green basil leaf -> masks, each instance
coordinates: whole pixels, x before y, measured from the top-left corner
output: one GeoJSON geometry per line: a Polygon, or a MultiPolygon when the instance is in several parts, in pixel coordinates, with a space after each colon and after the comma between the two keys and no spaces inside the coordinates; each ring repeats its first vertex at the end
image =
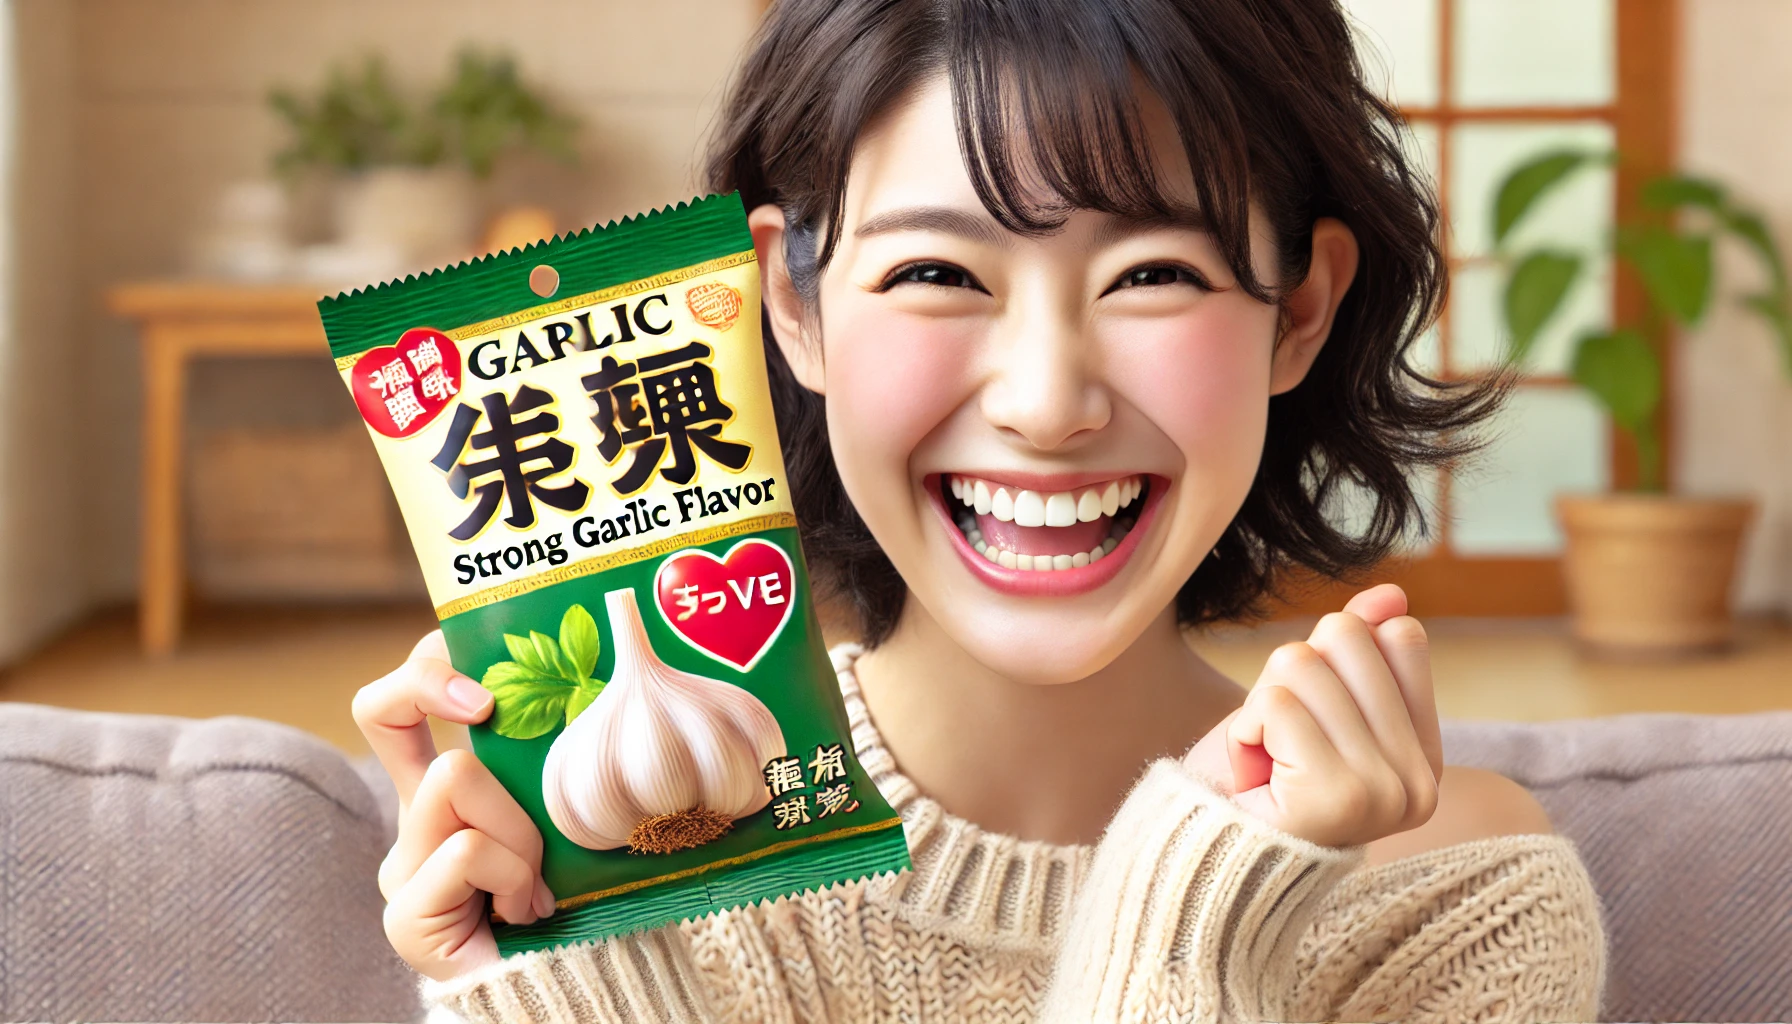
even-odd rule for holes
{"type": "Polygon", "coordinates": [[[539,654],[529,638],[506,633],[503,638],[513,661],[545,674],[552,674],[551,665],[540,658],[539,654]]]}
{"type": "Polygon", "coordinates": [[[587,680],[587,682],[578,687],[568,699],[565,710],[565,720],[568,725],[592,703],[604,688],[605,684],[594,680],[587,680]]]}
{"type": "Polygon", "coordinates": [[[1504,309],[1509,333],[1509,358],[1516,364],[1524,359],[1544,326],[1553,318],[1579,274],[1582,262],[1579,256],[1570,253],[1543,250],[1529,254],[1516,265],[1507,281],[1504,296],[1504,309]]]}
{"type": "Polygon", "coordinates": [[[500,662],[488,667],[481,684],[494,694],[494,711],[489,723],[499,735],[515,739],[534,739],[561,725],[567,704],[577,689],[563,680],[542,674],[528,666],[513,662],[500,662]]]}
{"type": "Polygon", "coordinates": [[[557,642],[551,637],[538,631],[530,630],[530,640],[549,674],[558,676],[575,686],[580,677],[576,676],[571,663],[563,654],[557,642]]]}
{"type": "Polygon", "coordinates": [[[564,612],[559,632],[559,645],[562,653],[571,663],[580,680],[588,679],[594,674],[601,647],[601,643],[596,623],[590,613],[579,604],[573,604],[564,612]]]}

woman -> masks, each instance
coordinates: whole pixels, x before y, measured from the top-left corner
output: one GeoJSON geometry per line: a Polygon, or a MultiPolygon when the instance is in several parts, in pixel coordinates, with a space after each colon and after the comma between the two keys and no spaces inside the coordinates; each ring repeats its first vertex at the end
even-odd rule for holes
{"type": "Polygon", "coordinates": [[[1496,776],[1444,767],[1424,634],[1396,587],[1374,587],[1273,655],[1248,695],[1190,651],[1183,627],[1249,615],[1290,566],[1338,577],[1375,563],[1419,515],[1407,472],[1463,454],[1463,433],[1497,404],[1499,385],[1449,390],[1412,372],[1404,353],[1438,311],[1444,287],[1434,200],[1401,155],[1398,119],[1363,86],[1344,16],[1325,0],[779,0],[739,74],[709,167],[713,189],[742,192],[761,263],[775,397],[808,557],[856,616],[864,644],[835,652],[861,762],[904,818],[915,870],[626,938],[499,961],[485,919],[486,893],[551,914],[534,826],[474,758],[454,751],[432,761],[424,715],[471,723],[491,713],[489,696],[449,667],[438,635],[357,699],[356,714],[405,799],[400,838],[382,871],[389,935],[437,1003],[479,1020],[1553,1020],[1593,1018],[1604,964],[1597,901],[1576,854],[1522,789],[1496,776]],[[1367,527],[1352,532],[1335,514],[1346,489],[1372,503],[1367,527]]]}

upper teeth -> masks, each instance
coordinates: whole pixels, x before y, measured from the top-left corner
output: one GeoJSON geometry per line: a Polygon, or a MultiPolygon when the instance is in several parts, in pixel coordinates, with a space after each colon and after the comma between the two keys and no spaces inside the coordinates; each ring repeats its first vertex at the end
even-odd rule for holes
{"type": "Polygon", "coordinates": [[[989,514],[1002,521],[1010,521],[1022,526],[1068,526],[1078,521],[1091,522],[1104,515],[1111,517],[1137,499],[1143,490],[1143,478],[1135,475],[1071,491],[1043,492],[992,484],[980,479],[966,476],[948,475],[950,494],[979,514],[989,514]]]}

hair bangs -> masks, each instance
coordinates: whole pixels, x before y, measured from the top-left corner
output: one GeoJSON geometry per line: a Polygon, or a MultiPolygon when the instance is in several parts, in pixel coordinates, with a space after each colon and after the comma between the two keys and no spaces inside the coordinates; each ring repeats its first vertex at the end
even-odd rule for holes
{"type": "Polygon", "coordinates": [[[1055,232],[1078,209],[1102,212],[1130,220],[1195,225],[1211,233],[1236,277],[1255,298],[1271,300],[1251,265],[1249,217],[1250,146],[1223,76],[1202,68],[1199,40],[1171,30],[1147,10],[1135,21],[1075,0],[1031,0],[1049,11],[1021,10],[1019,5],[971,0],[947,5],[940,54],[953,94],[960,149],[975,191],[992,217],[1014,233],[1031,235],[1055,232]],[[1169,113],[1193,175],[1193,199],[1172,194],[1146,121],[1144,103],[1161,102],[1169,113]]]}

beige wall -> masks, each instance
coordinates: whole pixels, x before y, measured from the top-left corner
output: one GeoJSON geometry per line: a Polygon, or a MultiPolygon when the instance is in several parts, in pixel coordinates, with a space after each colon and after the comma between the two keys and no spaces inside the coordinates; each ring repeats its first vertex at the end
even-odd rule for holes
{"type": "MultiPolygon", "coordinates": [[[[1700,331],[1683,341],[1679,361],[1678,478],[1686,490],[1698,493],[1747,493],[1761,502],[1760,516],[1750,538],[1739,596],[1745,608],[1792,612],[1792,386],[1764,328],[1726,303],[1700,331]]],[[[1777,236],[1792,256],[1792,89],[1786,54],[1792,51],[1792,4],[1781,0],[1683,0],[1682,162],[1688,169],[1717,176],[1766,211],[1777,236]]],[[[1719,282],[1730,288],[1752,284],[1753,267],[1737,252],[1727,252],[1720,261],[1719,282]]]]}
{"type": "Polygon", "coordinates": [[[5,138],[6,187],[0,293],[0,381],[4,381],[4,401],[0,401],[0,666],[81,611],[86,600],[80,520],[70,512],[81,507],[79,487],[82,452],[74,436],[83,417],[105,418],[106,408],[89,400],[72,335],[73,89],[75,63],[73,7],[62,0],[11,0],[0,16],[10,16],[8,67],[12,83],[5,138]]]}
{"type": "MultiPolygon", "coordinates": [[[[135,584],[138,380],[133,334],[100,311],[100,294],[115,281],[166,275],[182,267],[190,240],[226,182],[264,174],[282,136],[264,101],[271,85],[313,86],[333,59],[381,51],[400,80],[438,81],[454,52],[467,41],[517,54],[526,75],[574,108],[586,122],[582,166],[575,172],[544,165],[515,168],[492,186],[499,198],[543,198],[575,227],[690,196],[696,186],[690,167],[726,75],[756,20],[760,0],[52,0],[74,9],[78,272],[75,339],[102,415],[89,417],[81,437],[88,585],[94,602],[129,598],[135,584]]],[[[209,366],[197,376],[192,413],[199,426],[222,421],[308,426],[351,409],[325,362],[209,366]]]]}
{"type": "MultiPolygon", "coordinates": [[[[584,164],[577,172],[521,167],[495,186],[501,198],[546,197],[574,223],[602,220],[680,197],[696,189],[691,164],[724,78],[756,16],[760,0],[17,0],[23,158],[14,170],[13,213],[25,262],[12,267],[16,331],[28,331],[35,343],[13,350],[43,385],[4,407],[31,426],[0,457],[0,488],[35,487],[32,502],[7,502],[0,551],[0,659],[86,605],[130,598],[135,582],[138,382],[133,335],[100,311],[100,294],[113,282],[174,272],[223,183],[263,173],[281,135],[263,100],[270,84],[315,84],[329,60],[374,49],[386,54],[400,77],[434,77],[465,40],[506,48],[521,56],[528,74],[578,109],[587,122],[584,164]]],[[[1751,538],[1741,597],[1748,608],[1792,608],[1792,393],[1759,327],[1725,308],[1686,347],[1680,366],[1679,477],[1690,491],[1754,493],[1763,503],[1763,518],[1751,538]]],[[[1792,134],[1783,130],[1792,90],[1783,55],[1792,47],[1792,5],[1779,0],[1685,0],[1683,147],[1688,166],[1721,175],[1770,209],[1781,235],[1792,239],[1792,134]]],[[[347,414],[337,381],[318,363],[208,366],[199,376],[193,413],[198,424],[267,419],[297,425],[347,414]]]]}

